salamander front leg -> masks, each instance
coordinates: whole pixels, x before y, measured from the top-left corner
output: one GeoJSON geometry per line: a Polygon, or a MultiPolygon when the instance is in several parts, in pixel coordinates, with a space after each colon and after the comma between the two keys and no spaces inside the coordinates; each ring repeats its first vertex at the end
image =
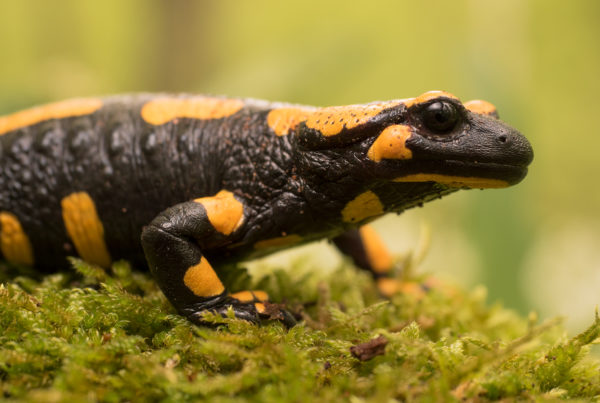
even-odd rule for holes
{"type": "Polygon", "coordinates": [[[202,323],[202,314],[208,310],[224,315],[230,306],[233,310],[236,317],[254,322],[259,322],[259,312],[255,301],[246,302],[229,296],[217,273],[203,254],[201,245],[218,245],[223,242],[242,226],[244,218],[242,203],[235,198],[231,192],[221,191],[217,195],[179,204],[167,209],[157,216],[142,232],[142,244],[149,267],[162,291],[180,313],[196,323],[202,323]]]}

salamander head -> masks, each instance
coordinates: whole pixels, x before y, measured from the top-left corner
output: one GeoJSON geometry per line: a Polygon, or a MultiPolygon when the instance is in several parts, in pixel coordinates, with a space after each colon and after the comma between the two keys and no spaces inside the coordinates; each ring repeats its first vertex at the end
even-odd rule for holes
{"type": "Polygon", "coordinates": [[[359,106],[324,108],[318,111],[318,117],[313,115],[300,122],[294,134],[294,139],[311,161],[318,161],[322,165],[331,164],[329,170],[337,168],[357,178],[364,176],[372,180],[383,180],[396,183],[428,183],[450,188],[495,188],[513,185],[523,180],[534,155],[528,140],[516,130],[499,120],[495,108],[485,101],[471,101],[463,104],[454,96],[446,92],[432,91],[415,98],[359,106]]]}

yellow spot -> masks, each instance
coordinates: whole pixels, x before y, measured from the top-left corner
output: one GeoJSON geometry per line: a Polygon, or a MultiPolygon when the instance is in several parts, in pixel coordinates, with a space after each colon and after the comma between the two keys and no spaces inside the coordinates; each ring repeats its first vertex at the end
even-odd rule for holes
{"type": "Polygon", "coordinates": [[[254,244],[255,249],[280,248],[296,244],[302,241],[301,236],[295,234],[291,234],[286,236],[268,239],[259,241],[254,244]]]}
{"type": "Polygon", "coordinates": [[[242,291],[235,293],[231,294],[231,297],[236,299],[240,301],[241,302],[249,302],[254,301],[254,296],[251,291],[242,291]]]}
{"type": "Polygon", "coordinates": [[[6,260],[13,263],[32,266],[34,262],[33,250],[29,239],[25,233],[17,217],[11,213],[7,212],[0,212],[0,249],[6,260]]]}
{"type": "Polygon", "coordinates": [[[266,309],[264,303],[259,303],[261,302],[254,304],[257,311],[257,312],[262,314],[266,312],[266,309]]]}
{"type": "Polygon", "coordinates": [[[376,162],[379,162],[383,159],[408,159],[412,158],[412,151],[406,147],[405,143],[411,134],[411,130],[409,126],[403,125],[392,125],[383,130],[370,148],[367,154],[368,158],[376,162]]]}
{"type": "Polygon", "coordinates": [[[490,115],[492,116],[497,115],[497,111],[495,106],[487,101],[481,100],[472,100],[465,103],[464,105],[466,109],[474,113],[486,115],[490,115]]]}
{"type": "Polygon", "coordinates": [[[80,257],[89,262],[104,267],[109,267],[111,263],[111,258],[106,245],[104,237],[104,229],[97,213],[95,205],[88,193],[84,192],[77,192],[63,198],[61,202],[63,221],[68,234],[74,245],[80,257]]]}
{"type": "Polygon", "coordinates": [[[414,174],[401,177],[394,179],[394,182],[434,182],[451,187],[466,188],[503,188],[509,186],[509,183],[503,180],[487,178],[454,176],[438,174],[414,174]]]}
{"type": "Polygon", "coordinates": [[[231,297],[236,299],[242,302],[263,301],[267,301],[269,298],[267,293],[263,291],[259,290],[255,290],[251,291],[247,290],[231,294],[231,297]]]}
{"type": "Polygon", "coordinates": [[[148,123],[155,125],[161,125],[177,118],[214,119],[222,118],[232,115],[241,109],[244,105],[243,100],[233,99],[202,97],[186,98],[164,97],[152,100],[146,103],[141,110],[141,117],[148,123]]]}
{"type": "Polygon", "coordinates": [[[303,121],[308,128],[317,130],[324,136],[328,137],[338,134],[345,129],[351,129],[367,122],[384,110],[399,105],[402,101],[390,101],[388,102],[378,102],[361,105],[335,106],[315,109],[294,107],[290,108],[280,108],[270,111],[267,117],[267,122],[270,128],[279,136],[286,135],[303,121]]]}
{"type": "Polygon", "coordinates": [[[341,213],[343,221],[349,223],[355,223],[360,222],[367,218],[380,215],[384,213],[382,203],[376,194],[371,191],[366,191],[349,202],[343,209],[341,213]]]}
{"type": "Polygon", "coordinates": [[[443,91],[429,91],[415,98],[409,99],[404,102],[407,107],[412,107],[412,106],[424,103],[440,97],[451,98],[451,99],[460,100],[455,96],[447,92],[443,91]]]}
{"type": "Polygon", "coordinates": [[[375,230],[370,225],[365,225],[358,229],[370,264],[375,273],[385,273],[390,271],[393,265],[393,261],[391,255],[383,242],[375,230]]]}
{"type": "Polygon", "coordinates": [[[389,298],[398,292],[400,288],[400,284],[398,280],[391,278],[384,278],[386,277],[377,279],[377,286],[380,293],[384,296],[389,298]]]}
{"type": "Polygon", "coordinates": [[[418,299],[420,299],[424,297],[426,293],[422,286],[416,282],[407,282],[392,278],[384,278],[386,277],[377,279],[377,286],[381,294],[386,297],[390,297],[398,293],[411,294],[418,299]]]}
{"type": "Polygon", "coordinates": [[[102,107],[102,100],[97,98],[84,98],[80,99],[73,99],[44,105],[32,108],[9,115],[0,118],[0,135],[7,133],[14,130],[39,123],[47,120],[73,117],[91,114],[102,107]]]}
{"type": "Polygon", "coordinates": [[[269,300],[269,296],[268,295],[265,291],[259,290],[254,290],[252,292],[257,300],[262,301],[267,301],[269,300]]]}
{"type": "Polygon", "coordinates": [[[206,259],[202,257],[199,263],[187,269],[183,280],[185,285],[196,295],[202,297],[210,297],[222,294],[225,288],[212,267],[206,259]]]}
{"type": "Polygon", "coordinates": [[[193,201],[202,204],[206,211],[209,220],[212,226],[219,232],[225,235],[229,235],[241,226],[243,222],[243,204],[237,200],[232,193],[226,190],[222,190],[214,196],[199,198],[193,201]]]}
{"type": "Polygon", "coordinates": [[[311,111],[307,108],[303,108],[293,107],[289,108],[278,108],[270,111],[267,116],[267,125],[273,130],[277,136],[281,136],[289,134],[290,131],[296,128],[299,123],[306,120],[311,111]]]}

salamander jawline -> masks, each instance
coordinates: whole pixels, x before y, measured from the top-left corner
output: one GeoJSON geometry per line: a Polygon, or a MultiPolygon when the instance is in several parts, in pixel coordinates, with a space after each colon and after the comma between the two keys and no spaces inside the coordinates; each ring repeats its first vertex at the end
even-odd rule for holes
{"type": "Polygon", "coordinates": [[[495,188],[511,186],[516,184],[523,180],[526,175],[528,170],[526,166],[492,163],[483,163],[446,160],[448,161],[424,161],[406,172],[412,172],[394,178],[394,182],[434,182],[442,184],[457,184],[460,182],[455,178],[465,178],[464,185],[457,187],[478,188],[486,188],[491,187],[495,188]]]}

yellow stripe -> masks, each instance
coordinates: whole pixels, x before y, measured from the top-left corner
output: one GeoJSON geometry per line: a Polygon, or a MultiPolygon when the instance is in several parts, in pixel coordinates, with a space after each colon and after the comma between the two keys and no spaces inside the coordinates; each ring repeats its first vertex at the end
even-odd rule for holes
{"type": "Polygon", "coordinates": [[[375,230],[370,225],[364,225],[359,230],[360,236],[369,262],[373,271],[380,274],[389,272],[392,268],[393,264],[392,256],[375,230]]]}
{"type": "Polygon", "coordinates": [[[34,259],[32,247],[29,239],[25,233],[17,217],[11,213],[7,212],[0,212],[0,248],[6,260],[13,263],[22,264],[32,266],[34,263],[34,259]]]}
{"type": "Polygon", "coordinates": [[[243,204],[234,197],[233,193],[226,190],[222,190],[214,196],[199,198],[193,201],[202,204],[206,211],[209,220],[212,226],[219,232],[225,235],[229,235],[241,226],[243,222],[243,204]]]}
{"type": "Polygon", "coordinates": [[[290,131],[295,129],[300,123],[304,121],[307,127],[313,129],[317,130],[325,137],[336,135],[345,129],[351,129],[367,122],[385,109],[391,108],[399,105],[403,101],[389,101],[385,102],[378,102],[361,105],[335,106],[321,108],[301,107],[291,107],[279,108],[271,110],[267,117],[267,123],[272,130],[279,136],[287,135],[290,131]]]}
{"type": "Polygon", "coordinates": [[[142,118],[147,122],[154,125],[160,125],[178,118],[215,119],[226,117],[232,115],[241,109],[244,105],[243,101],[236,99],[214,98],[207,97],[181,98],[163,97],[148,102],[142,107],[141,114],[142,118]]]}
{"type": "Polygon", "coordinates": [[[22,111],[6,116],[0,118],[0,135],[24,127],[52,119],[58,119],[85,115],[93,113],[102,107],[103,101],[97,98],[84,98],[80,99],[73,99],[49,104],[36,107],[22,111]]]}
{"type": "Polygon", "coordinates": [[[486,178],[454,176],[438,174],[425,174],[414,174],[401,177],[394,179],[394,182],[434,182],[451,187],[465,188],[503,188],[509,186],[508,182],[503,180],[486,178]]]}
{"type": "Polygon", "coordinates": [[[305,123],[307,127],[317,130],[324,136],[328,137],[338,134],[345,129],[351,129],[367,122],[385,109],[391,108],[399,105],[400,101],[390,101],[386,102],[379,102],[361,105],[337,106],[321,108],[308,115],[305,123]]]}
{"type": "Polygon", "coordinates": [[[74,245],[80,257],[89,262],[104,267],[109,267],[111,263],[111,258],[106,245],[104,237],[104,229],[96,210],[95,204],[89,195],[85,192],[77,192],[63,198],[61,202],[63,221],[68,234],[74,245]]]}
{"type": "Polygon", "coordinates": [[[371,191],[366,191],[349,202],[343,209],[341,213],[343,221],[349,223],[355,223],[363,221],[367,218],[380,215],[384,213],[382,204],[378,196],[371,191]]]}
{"type": "Polygon", "coordinates": [[[221,294],[225,289],[222,283],[212,267],[206,259],[202,257],[199,263],[187,269],[183,279],[185,285],[196,295],[202,297],[209,297],[221,294]]]}
{"type": "Polygon", "coordinates": [[[407,108],[430,101],[437,98],[442,97],[458,100],[456,96],[443,91],[429,91],[415,98],[389,101],[358,105],[334,106],[319,108],[296,106],[272,109],[267,116],[267,125],[279,136],[285,136],[302,122],[309,128],[317,130],[325,137],[337,135],[344,129],[351,129],[367,122],[385,109],[396,107],[401,104],[405,104],[407,108]]]}

